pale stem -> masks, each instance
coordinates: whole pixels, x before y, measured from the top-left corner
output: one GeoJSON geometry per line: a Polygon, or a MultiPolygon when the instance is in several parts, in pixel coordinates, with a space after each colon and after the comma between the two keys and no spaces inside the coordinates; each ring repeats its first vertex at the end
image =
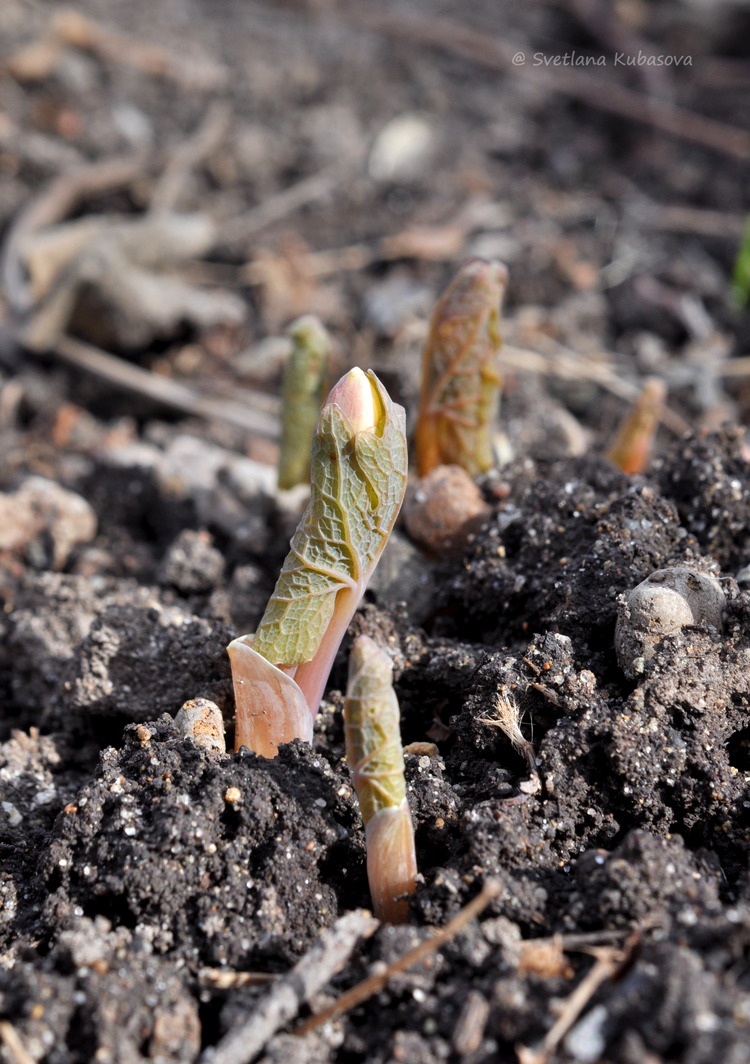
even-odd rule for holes
{"type": "Polygon", "coordinates": [[[289,670],[305,699],[310,711],[311,721],[315,719],[339,647],[361,600],[364,589],[359,584],[353,589],[344,588],[337,595],[334,613],[317,651],[311,661],[304,662],[289,670]]]}
{"type": "Polygon", "coordinates": [[[414,893],[416,886],[417,868],[412,821],[407,803],[406,799],[397,807],[385,808],[376,813],[366,825],[367,872],[374,914],[379,920],[397,924],[406,922],[409,914],[408,896],[414,893]]]}

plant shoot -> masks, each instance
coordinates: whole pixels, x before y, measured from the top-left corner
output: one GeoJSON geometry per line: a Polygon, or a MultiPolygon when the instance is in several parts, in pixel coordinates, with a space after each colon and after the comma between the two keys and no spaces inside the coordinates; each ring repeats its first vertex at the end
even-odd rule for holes
{"type": "Polygon", "coordinates": [[[279,744],[297,737],[311,741],[313,723],[337,649],[362,596],[396,520],[403,499],[407,469],[404,409],[393,403],[375,373],[356,368],[347,373],[331,391],[321,411],[312,447],[310,501],[291,542],[289,552],[256,634],[235,639],[229,647],[237,711],[236,749],[243,745],[267,757],[276,757],[279,744]]]}
{"type": "Polygon", "coordinates": [[[498,358],[501,345],[500,308],[508,277],[506,268],[498,262],[471,258],[464,263],[434,309],[423,355],[421,394],[415,441],[419,476],[424,476],[438,465],[451,464],[460,465],[472,476],[487,470],[493,465],[492,428],[498,410],[501,380],[498,358]]]}
{"type": "Polygon", "coordinates": [[[281,489],[289,489],[309,480],[312,442],[324,395],[330,348],[330,337],[321,322],[314,315],[307,315],[294,321],[287,331],[293,342],[293,348],[286,365],[282,394],[282,428],[278,483],[281,489]]]}
{"type": "Polygon", "coordinates": [[[660,378],[650,377],[645,380],[641,393],[620,426],[606,456],[611,462],[626,474],[642,473],[647,467],[658,425],[661,418],[666,392],[665,384],[660,378]]]}
{"type": "Polygon", "coordinates": [[[360,636],[354,643],[349,662],[349,676],[344,711],[347,759],[351,769],[366,834],[367,870],[374,913],[379,919],[393,923],[404,923],[408,916],[408,895],[414,892],[417,872],[413,828],[406,796],[398,701],[392,683],[392,666],[388,655],[368,636],[360,636]]]}

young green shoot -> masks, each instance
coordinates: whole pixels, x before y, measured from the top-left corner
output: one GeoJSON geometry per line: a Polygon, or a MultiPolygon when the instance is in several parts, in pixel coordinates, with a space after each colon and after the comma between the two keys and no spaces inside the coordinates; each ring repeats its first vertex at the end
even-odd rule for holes
{"type": "Polygon", "coordinates": [[[275,757],[280,744],[299,737],[311,742],[313,724],[335,655],[394,525],[406,487],[407,461],[404,409],[393,403],[373,371],[352,370],[332,389],[322,409],[312,445],[310,502],[296,531],[274,591],[255,635],[236,638],[229,646],[237,714],[235,747],[245,746],[267,757],[275,757]]]}
{"type": "Polygon", "coordinates": [[[747,308],[750,303],[750,214],[746,221],[743,235],[734,264],[732,287],[732,298],[735,306],[741,309],[747,308]]]}
{"type": "Polygon", "coordinates": [[[507,269],[498,262],[469,258],[461,267],[434,310],[423,355],[422,384],[415,440],[419,476],[424,476],[438,465],[453,464],[461,466],[472,476],[487,470],[493,465],[492,430],[498,408],[501,382],[498,360],[501,345],[500,308],[507,280],[507,269]]]}
{"type": "Polygon", "coordinates": [[[293,348],[286,365],[282,394],[282,430],[278,481],[280,489],[289,489],[308,481],[310,475],[311,445],[323,398],[330,350],[330,336],[322,324],[314,315],[307,315],[294,321],[287,331],[293,342],[293,348]]]}
{"type": "Polygon", "coordinates": [[[392,666],[389,656],[369,637],[361,636],[355,641],[350,657],[348,682],[344,712],[347,757],[351,770],[366,834],[367,870],[374,913],[379,920],[402,924],[408,917],[408,895],[414,892],[417,872],[413,828],[406,797],[403,754],[401,742],[398,701],[392,683],[392,666]]]}

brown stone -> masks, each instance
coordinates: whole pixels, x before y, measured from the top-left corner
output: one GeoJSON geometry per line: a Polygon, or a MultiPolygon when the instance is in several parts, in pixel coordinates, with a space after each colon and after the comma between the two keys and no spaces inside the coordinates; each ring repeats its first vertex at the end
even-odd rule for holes
{"type": "Polygon", "coordinates": [[[437,466],[425,477],[419,480],[408,496],[404,508],[404,515],[407,532],[416,542],[436,556],[461,556],[471,536],[476,533],[491,512],[479,489],[466,471],[457,465],[437,466]]]}

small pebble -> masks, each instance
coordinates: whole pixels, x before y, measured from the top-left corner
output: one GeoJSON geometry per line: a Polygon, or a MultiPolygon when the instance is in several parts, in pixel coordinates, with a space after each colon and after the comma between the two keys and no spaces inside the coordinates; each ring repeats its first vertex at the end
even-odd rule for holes
{"type": "Polygon", "coordinates": [[[218,751],[222,754],[226,752],[223,717],[218,706],[208,699],[199,698],[185,703],[175,716],[175,726],[180,733],[193,739],[196,744],[208,750],[218,751]]]}
{"type": "Polygon", "coordinates": [[[438,557],[461,556],[470,538],[488,518],[491,512],[479,489],[466,471],[455,465],[437,466],[425,477],[418,481],[415,488],[407,498],[404,507],[404,515],[407,532],[415,541],[438,557]]]}
{"type": "Polygon", "coordinates": [[[683,567],[673,567],[657,570],[621,599],[615,634],[615,648],[620,666],[625,674],[632,679],[644,672],[649,661],[654,657],[657,645],[664,636],[678,631],[687,625],[705,625],[721,633],[726,602],[724,593],[715,577],[709,574],[683,567]]]}
{"type": "Polygon", "coordinates": [[[16,806],[9,802],[3,801],[0,805],[7,816],[9,824],[13,827],[17,826],[22,822],[23,818],[16,806]]]}
{"type": "Polygon", "coordinates": [[[405,182],[414,180],[424,173],[433,155],[436,143],[435,129],[427,116],[416,112],[407,112],[395,117],[384,126],[377,135],[371,149],[368,161],[368,170],[372,180],[386,182],[405,182]]]}
{"type": "Polygon", "coordinates": [[[574,1026],[565,1039],[565,1048],[574,1060],[582,1064],[592,1064],[596,1061],[600,1060],[606,1048],[607,1041],[604,1030],[608,1017],[607,1009],[604,1005],[600,1004],[595,1006],[574,1026]]]}

